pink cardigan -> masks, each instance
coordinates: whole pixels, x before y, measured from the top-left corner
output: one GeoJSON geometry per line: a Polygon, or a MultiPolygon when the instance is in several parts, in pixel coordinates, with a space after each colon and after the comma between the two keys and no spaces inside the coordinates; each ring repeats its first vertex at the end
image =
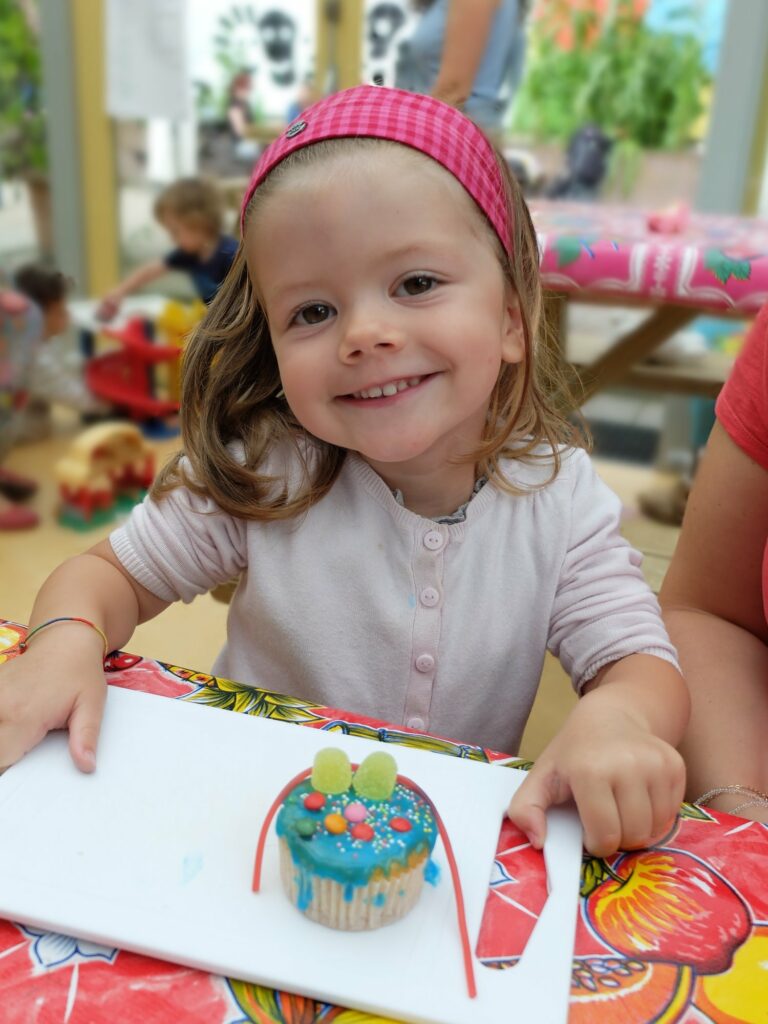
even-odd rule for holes
{"type": "MultiPolygon", "coordinates": [[[[597,477],[585,452],[575,450],[564,459],[562,471],[550,485],[513,497],[489,482],[469,503],[466,522],[445,526],[423,518],[398,504],[382,479],[359,457],[350,453],[331,492],[301,519],[267,523],[244,521],[219,512],[212,502],[179,488],[160,504],[147,499],[111,537],[113,549],[130,574],[161,599],[186,601],[239,574],[241,580],[230,607],[226,642],[213,668],[217,675],[502,751],[515,753],[536,693],[546,649],[558,656],[578,691],[604,664],[641,651],[676,664],[676,656],[661,622],[657,602],[640,573],[641,556],[619,536],[620,501],[597,477]]],[[[508,462],[506,475],[524,486],[546,479],[550,469],[508,462]]]]}

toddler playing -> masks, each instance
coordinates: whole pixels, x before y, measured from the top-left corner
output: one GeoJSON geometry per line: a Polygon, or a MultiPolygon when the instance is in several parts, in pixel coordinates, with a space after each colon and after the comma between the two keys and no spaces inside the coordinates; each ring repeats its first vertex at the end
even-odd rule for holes
{"type": "Polygon", "coordinates": [[[51,728],[69,727],[71,756],[83,770],[93,770],[105,689],[101,660],[106,651],[126,645],[136,625],[239,574],[216,674],[507,752],[516,751],[537,690],[546,649],[558,655],[582,698],[512,801],[509,814],[538,847],[544,841],[547,806],[575,798],[588,848],[598,854],[647,844],[670,828],[682,797],[685,771],[675,748],[688,718],[688,694],[637,555],[619,535],[620,502],[599,480],[558,408],[539,342],[541,294],[535,233],[517,185],[483,134],[458,111],[436,100],[397,90],[363,86],[328,97],[309,108],[259,159],[242,206],[243,241],[233,267],[186,352],[182,401],[183,452],[161,474],[149,499],[111,537],[58,568],[41,589],[30,622],[36,632],[24,654],[0,668],[0,765],[16,761],[51,728]]]}
{"type": "Polygon", "coordinates": [[[149,262],[139,267],[103,299],[97,311],[99,318],[105,320],[112,319],[118,311],[124,298],[172,270],[178,270],[189,274],[198,296],[207,304],[212,300],[230,268],[237,250],[237,241],[222,232],[222,216],[221,201],[217,191],[211,183],[195,178],[178,180],[161,192],[155,203],[154,210],[155,217],[168,233],[175,246],[163,259],[149,262]]]}

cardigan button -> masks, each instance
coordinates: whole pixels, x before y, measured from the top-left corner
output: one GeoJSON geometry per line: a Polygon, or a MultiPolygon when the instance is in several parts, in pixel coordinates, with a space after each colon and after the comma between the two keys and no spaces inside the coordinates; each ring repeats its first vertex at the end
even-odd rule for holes
{"type": "Polygon", "coordinates": [[[415,668],[421,673],[428,673],[434,670],[435,664],[435,660],[433,656],[429,654],[420,654],[415,661],[415,668]]]}
{"type": "Polygon", "coordinates": [[[430,550],[435,552],[441,550],[445,543],[445,539],[439,531],[431,530],[425,534],[423,540],[424,546],[430,550]]]}
{"type": "Polygon", "coordinates": [[[427,607],[434,607],[440,602],[440,594],[438,590],[432,587],[425,587],[420,594],[420,600],[423,605],[427,607]]]}
{"type": "Polygon", "coordinates": [[[425,722],[422,718],[417,716],[412,716],[414,717],[409,718],[407,722],[408,727],[417,730],[423,730],[425,727],[425,722]]]}

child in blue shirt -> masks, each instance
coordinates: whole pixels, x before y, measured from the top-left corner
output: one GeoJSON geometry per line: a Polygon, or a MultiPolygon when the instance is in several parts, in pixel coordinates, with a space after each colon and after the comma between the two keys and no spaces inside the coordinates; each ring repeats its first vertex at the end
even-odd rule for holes
{"type": "Polygon", "coordinates": [[[221,200],[214,186],[202,179],[188,178],[179,180],[166,188],[157,198],[154,208],[155,217],[168,233],[175,247],[161,259],[148,262],[135,270],[119,285],[105,296],[96,314],[103,320],[111,320],[118,311],[124,298],[149,283],[163,276],[170,270],[179,270],[188,274],[200,298],[207,304],[211,301],[226,276],[235,256],[238,244],[236,240],[222,232],[222,217],[221,200]]]}

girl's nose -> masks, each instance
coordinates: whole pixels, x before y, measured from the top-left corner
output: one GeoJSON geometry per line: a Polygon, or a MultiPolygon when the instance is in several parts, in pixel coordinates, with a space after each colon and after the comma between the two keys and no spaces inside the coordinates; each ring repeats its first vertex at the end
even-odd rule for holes
{"type": "Polygon", "coordinates": [[[393,323],[383,322],[380,318],[368,316],[362,313],[347,323],[341,337],[339,348],[339,356],[343,362],[356,362],[366,355],[374,353],[382,353],[390,349],[395,351],[403,347],[404,339],[401,332],[393,323]]]}

